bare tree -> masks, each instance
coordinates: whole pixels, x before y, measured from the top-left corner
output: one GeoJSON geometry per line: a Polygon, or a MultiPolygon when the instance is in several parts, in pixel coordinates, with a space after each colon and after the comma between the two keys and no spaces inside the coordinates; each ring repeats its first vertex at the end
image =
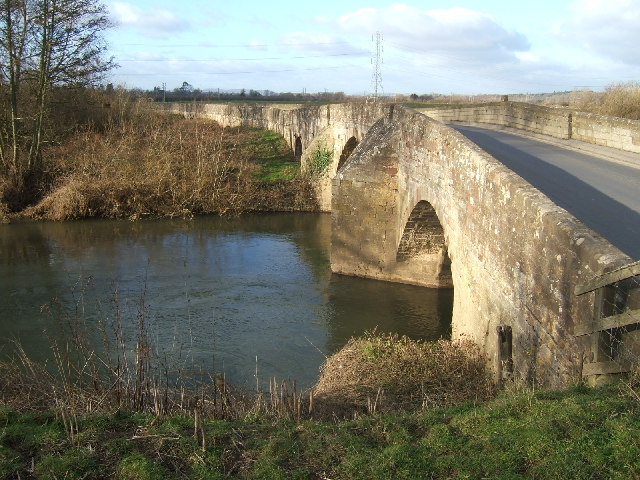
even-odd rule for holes
{"type": "Polygon", "coordinates": [[[79,87],[88,86],[99,82],[114,65],[111,59],[105,59],[106,47],[102,34],[110,25],[105,7],[96,0],[2,0],[0,25],[0,87],[5,105],[4,114],[0,121],[0,160],[5,171],[14,178],[23,180],[40,167],[42,147],[46,139],[46,128],[53,92],[58,88],[79,87]]]}

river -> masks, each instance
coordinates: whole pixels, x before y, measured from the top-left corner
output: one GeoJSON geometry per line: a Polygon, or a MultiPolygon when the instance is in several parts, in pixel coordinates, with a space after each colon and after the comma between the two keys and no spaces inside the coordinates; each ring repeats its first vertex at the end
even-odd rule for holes
{"type": "Polygon", "coordinates": [[[119,317],[131,350],[135,344],[135,324],[142,317],[157,354],[183,369],[203,368],[211,372],[223,372],[227,380],[238,385],[255,385],[256,367],[261,384],[271,377],[295,379],[304,389],[314,384],[324,358],[344,345],[350,337],[372,329],[403,334],[419,339],[435,339],[449,335],[453,292],[331,274],[329,262],[331,217],[325,214],[253,214],[234,218],[206,217],[187,219],[129,221],[93,220],[58,223],[32,223],[0,225],[0,352],[6,356],[12,349],[12,340],[19,340],[29,355],[40,361],[50,358],[50,341],[60,336],[61,325],[73,321],[89,326],[97,346],[100,342],[96,326],[100,324],[110,327],[119,317]]]}

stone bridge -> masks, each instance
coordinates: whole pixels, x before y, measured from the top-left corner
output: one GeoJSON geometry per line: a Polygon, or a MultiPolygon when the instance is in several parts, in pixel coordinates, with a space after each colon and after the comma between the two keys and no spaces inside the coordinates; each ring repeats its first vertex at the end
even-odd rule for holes
{"type": "MultiPolygon", "coordinates": [[[[225,125],[250,125],[280,132],[301,155],[304,166],[317,148],[331,149],[334,159],[317,186],[324,199],[323,206],[332,211],[332,240],[331,263],[333,272],[433,287],[455,288],[451,336],[473,340],[487,353],[497,373],[503,368],[518,378],[546,386],[561,386],[580,378],[585,353],[590,348],[574,336],[574,327],[592,317],[594,295],[575,296],[574,288],[597,275],[629,263],[631,259],[574,218],[509,169],[449,127],[417,111],[399,106],[355,104],[305,107],[244,105],[167,105],[172,111],[211,118],[225,125]]],[[[546,128],[540,111],[521,108],[532,129],[546,128]]],[[[558,136],[567,135],[572,125],[559,123],[558,136]]],[[[633,148],[636,125],[631,125],[628,144],[633,148]]],[[[495,106],[499,118],[507,103],[495,106]]]]}

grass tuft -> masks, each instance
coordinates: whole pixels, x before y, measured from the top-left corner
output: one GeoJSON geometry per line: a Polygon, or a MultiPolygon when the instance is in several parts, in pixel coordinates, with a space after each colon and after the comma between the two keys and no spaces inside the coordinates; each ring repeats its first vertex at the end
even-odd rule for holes
{"type": "Polygon", "coordinates": [[[344,405],[360,411],[379,411],[403,409],[411,410],[435,406],[449,406],[471,401],[481,401],[491,397],[493,393],[493,385],[486,367],[487,362],[476,345],[466,341],[454,342],[443,340],[436,342],[423,342],[391,334],[378,335],[368,334],[363,337],[351,339],[344,348],[328,359],[321,369],[321,376],[314,390],[314,397],[319,401],[327,402],[332,405],[344,405]]]}

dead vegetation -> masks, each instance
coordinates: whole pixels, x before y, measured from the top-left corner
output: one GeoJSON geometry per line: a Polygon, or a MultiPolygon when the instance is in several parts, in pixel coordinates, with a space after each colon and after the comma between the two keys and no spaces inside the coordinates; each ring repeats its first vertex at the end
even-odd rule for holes
{"type": "Polygon", "coordinates": [[[378,335],[370,334],[360,338],[353,338],[338,352],[329,358],[322,367],[320,379],[314,389],[314,396],[317,402],[358,411],[415,410],[433,406],[445,407],[471,401],[488,399],[493,393],[493,386],[486,367],[487,362],[477,346],[468,341],[455,342],[446,340],[435,342],[424,342],[394,335],[378,335]]]}
{"type": "Polygon", "coordinates": [[[628,82],[608,85],[603,91],[599,92],[588,90],[578,90],[551,95],[544,100],[545,105],[565,107],[585,112],[634,120],[640,120],[640,83],[636,82],[628,82]]]}
{"type": "Polygon", "coordinates": [[[104,132],[91,129],[76,134],[61,145],[48,150],[47,177],[51,179],[49,191],[40,202],[24,211],[23,215],[29,218],[53,220],[63,220],[92,217],[137,219],[146,216],[162,216],[167,217],[212,214],[240,213],[255,210],[312,210],[316,208],[311,187],[304,178],[287,182],[262,182],[254,178],[260,167],[250,147],[252,138],[259,133],[246,129],[225,129],[210,121],[150,115],[146,118],[108,125],[104,132]]]}
{"type": "Polygon", "coordinates": [[[204,119],[189,119],[152,112],[146,98],[135,98],[126,91],[118,90],[109,94],[91,91],[74,100],[78,107],[71,116],[57,111],[56,134],[43,150],[43,159],[38,169],[27,178],[16,178],[6,169],[0,168],[0,222],[6,222],[13,218],[64,220],[92,217],[136,219],[147,216],[163,217],[188,216],[203,214],[236,214],[249,211],[316,211],[317,203],[309,179],[301,176],[292,151],[282,138],[252,128],[223,128],[213,121],[204,119]],[[287,176],[279,175],[282,169],[288,169],[287,176]],[[272,174],[268,179],[263,173],[266,169],[272,174]]]}
{"type": "Polygon", "coordinates": [[[42,308],[51,315],[52,329],[57,334],[48,337],[50,346],[49,360],[45,363],[33,361],[18,342],[13,342],[11,354],[4,352],[0,362],[0,405],[21,412],[55,411],[57,416],[68,426],[70,436],[79,417],[89,413],[107,414],[121,411],[147,413],[160,417],[174,414],[192,416],[197,427],[202,419],[237,419],[259,414],[269,415],[275,418],[298,418],[308,415],[308,403],[293,383],[269,379],[269,390],[256,392],[240,389],[226,382],[224,372],[217,373],[187,361],[172,360],[174,352],[167,352],[152,341],[148,331],[143,300],[136,318],[122,318],[117,298],[114,298],[113,309],[106,316],[91,324],[74,308],[65,309],[55,300],[42,308]]]}
{"type": "Polygon", "coordinates": [[[573,92],[569,104],[574,108],[587,112],[610,116],[635,120],[640,120],[640,83],[636,82],[628,82],[607,86],[603,92],[584,91],[578,92],[573,92]]]}
{"type": "Polygon", "coordinates": [[[411,340],[405,337],[369,334],[364,337],[351,339],[345,347],[326,361],[317,384],[311,391],[298,391],[295,382],[270,379],[268,390],[258,386],[256,391],[241,390],[227,383],[222,372],[213,372],[206,369],[172,364],[165,352],[161,355],[147,334],[144,309],[133,319],[122,319],[116,305],[109,321],[98,321],[98,332],[74,312],[61,313],[53,302],[45,309],[55,313],[56,340],[50,339],[52,361],[47,364],[34,362],[17,343],[13,354],[0,362],[0,405],[19,411],[35,411],[54,410],[71,425],[78,416],[88,413],[109,413],[120,411],[151,413],[160,417],[175,414],[194,415],[196,425],[199,418],[239,419],[258,415],[299,420],[304,418],[329,419],[347,418],[380,411],[415,411],[434,406],[445,407],[465,402],[487,400],[494,392],[486,368],[486,360],[470,342],[452,342],[443,340],[433,343],[411,340]]]}

